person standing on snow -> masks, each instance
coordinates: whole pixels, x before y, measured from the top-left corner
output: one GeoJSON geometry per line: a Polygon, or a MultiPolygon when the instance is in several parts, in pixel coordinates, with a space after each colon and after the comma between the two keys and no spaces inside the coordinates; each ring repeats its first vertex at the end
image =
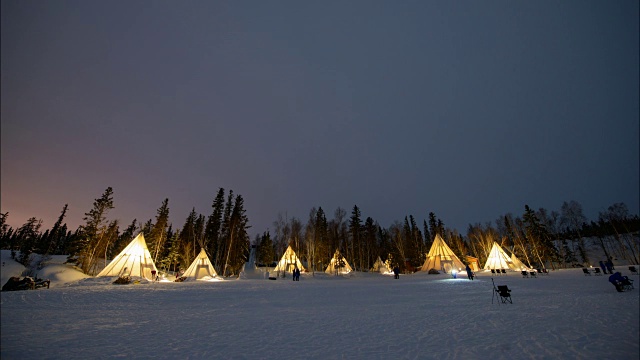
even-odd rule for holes
{"type": "Polygon", "coordinates": [[[472,271],[469,265],[467,264],[465,269],[467,273],[468,277],[469,280],[473,280],[474,278],[473,272],[472,271]]]}
{"type": "Polygon", "coordinates": [[[607,271],[605,266],[603,262],[604,261],[599,261],[599,264],[604,274],[607,274],[607,271]]]}
{"type": "Polygon", "coordinates": [[[605,264],[607,269],[608,270],[610,274],[614,274],[613,272],[614,268],[611,259],[608,259],[605,264]]]}

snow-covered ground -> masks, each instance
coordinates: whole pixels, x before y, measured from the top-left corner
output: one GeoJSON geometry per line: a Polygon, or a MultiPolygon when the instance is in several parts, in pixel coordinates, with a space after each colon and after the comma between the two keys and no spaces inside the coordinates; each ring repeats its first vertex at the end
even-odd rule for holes
{"type": "MultiPolygon", "coordinates": [[[[617,269],[635,280],[635,290],[618,294],[605,276],[584,276],[580,269],[562,270],[537,278],[523,278],[517,273],[494,277],[495,285],[508,285],[512,292],[513,304],[500,304],[493,297],[492,274],[481,273],[475,281],[443,275],[414,274],[401,276],[399,280],[378,274],[360,273],[343,277],[303,274],[299,283],[286,279],[270,280],[251,276],[235,280],[179,283],[167,282],[112,286],[110,279],[85,277],[66,265],[51,265],[56,271],[45,267],[39,277],[46,273],[53,275],[50,289],[1,293],[1,359],[178,358],[203,359],[265,359],[288,358],[323,359],[520,359],[525,358],[548,359],[638,359],[640,355],[639,276],[631,276],[626,266],[617,269]]],[[[8,256],[8,251],[2,251],[2,284],[12,271],[23,271],[8,256]]]]}

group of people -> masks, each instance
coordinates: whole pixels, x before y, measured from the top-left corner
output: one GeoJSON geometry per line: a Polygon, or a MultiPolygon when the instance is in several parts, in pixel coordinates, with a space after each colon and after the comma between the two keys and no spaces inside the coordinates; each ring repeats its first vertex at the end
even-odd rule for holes
{"type": "Polygon", "coordinates": [[[615,269],[611,260],[612,259],[608,259],[605,261],[599,261],[599,264],[604,274],[608,274],[607,273],[611,274],[615,273],[612,271],[615,270],[615,269]]]}

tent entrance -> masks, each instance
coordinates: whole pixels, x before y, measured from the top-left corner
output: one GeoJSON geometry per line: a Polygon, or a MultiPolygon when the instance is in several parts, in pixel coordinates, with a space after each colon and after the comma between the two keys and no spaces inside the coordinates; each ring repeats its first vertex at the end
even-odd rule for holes
{"type": "Polygon", "coordinates": [[[205,276],[211,276],[213,275],[209,273],[209,269],[208,265],[197,265],[195,272],[195,278],[198,279],[199,279],[205,276]]]}

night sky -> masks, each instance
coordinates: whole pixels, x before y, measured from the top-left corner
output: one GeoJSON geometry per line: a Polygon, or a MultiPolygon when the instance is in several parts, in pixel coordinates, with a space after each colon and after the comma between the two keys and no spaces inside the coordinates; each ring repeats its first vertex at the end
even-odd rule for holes
{"type": "Polygon", "coordinates": [[[271,228],[279,213],[306,221],[311,208],[321,206],[330,220],[338,206],[350,213],[354,204],[385,228],[412,213],[420,225],[431,211],[449,227],[465,233],[469,223],[492,221],[506,213],[522,216],[524,205],[558,211],[564,201],[577,200],[591,220],[613,203],[624,202],[635,215],[639,207],[639,77],[639,5],[637,0],[605,1],[29,1],[2,0],[1,7],[1,212],[9,212],[8,224],[19,228],[30,216],[43,219],[43,229],[52,227],[66,202],[70,205],[66,223],[73,230],[108,186],[114,188],[114,206],[108,218],[121,220],[121,230],[135,218],[142,222],[154,218],[164,198],[168,198],[173,228],[181,227],[192,208],[208,217],[218,187],[243,195],[252,236],[271,228]]]}

